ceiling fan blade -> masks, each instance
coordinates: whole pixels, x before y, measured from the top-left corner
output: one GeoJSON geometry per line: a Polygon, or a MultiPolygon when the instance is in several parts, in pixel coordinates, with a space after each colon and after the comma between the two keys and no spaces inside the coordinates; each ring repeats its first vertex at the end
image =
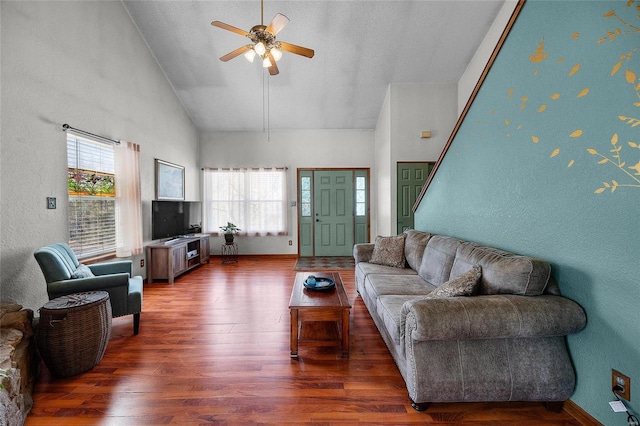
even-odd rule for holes
{"type": "Polygon", "coordinates": [[[226,62],[246,52],[251,49],[250,45],[245,45],[221,57],[220,58],[221,61],[226,62]]]}
{"type": "Polygon", "coordinates": [[[290,21],[289,18],[282,14],[278,13],[267,27],[266,30],[275,36],[284,28],[286,24],[290,21]]]}
{"type": "Polygon", "coordinates": [[[268,68],[270,75],[274,76],[275,75],[279,74],[279,70],[278,68],[275,60],[270,51],[269,53],[268,51],[267,56],[269,60],[272,65],[268,68]]]}
{"type": "Polygon", "coordinates": [[[243,36],[247,36],[248,32],[238,28],[222,22],[218,21],[214,21],[210,24],[216,27],[220,28],[239,34],[243,36]]]}
{"type": "Polygon", "coordinates": [[[285,42],[279,42],[281,49],[285,51],[310,58],[314,57],[314,50],[285,42]]]}

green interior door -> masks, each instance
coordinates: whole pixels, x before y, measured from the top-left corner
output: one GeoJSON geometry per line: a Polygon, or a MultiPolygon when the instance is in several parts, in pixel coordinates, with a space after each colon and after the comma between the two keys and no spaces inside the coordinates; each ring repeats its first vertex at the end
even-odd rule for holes
{"type": "Polygon", "coordinates": [[[400,233],[407,229],[413,229],[414,225],[414,216],[412,208],[435,163],[397,163],[397,233],[400,233]]]}
{"type": "Polygon", "coordinates": [[[315,236],[314,247],[315,256],[348,256],[352,255],[354,240],[353,187],[353,170],[329,170],[327,171],[314,171],[313,185],[314,203],[313,215],[315,236]]]}

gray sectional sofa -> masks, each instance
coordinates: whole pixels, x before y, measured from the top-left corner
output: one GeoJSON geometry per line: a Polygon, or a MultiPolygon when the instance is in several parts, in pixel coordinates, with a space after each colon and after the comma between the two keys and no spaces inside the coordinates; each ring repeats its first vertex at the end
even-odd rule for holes
{"type": "Polygon", "coordinates": [[[503,251],[450,237],[413,230],[403,232],[403,268],[380,264],[379,250],[376,256],[377,263],[371,263],[375,243],[357,244],[354,248],[356,287],[405,380],[412,406],[420,411],[433,402],[504,401],[543,401],[550,410],[559,411],[575,389],[575,374],[566,344],[566,335],[582,330],[586,324],[586,314],[577,303],[562,296],[551,274],[550,265],[544,261],[503,251]],[[428,298],[429,294],[474,268],[482,270],[474,296],[428,298]]]}

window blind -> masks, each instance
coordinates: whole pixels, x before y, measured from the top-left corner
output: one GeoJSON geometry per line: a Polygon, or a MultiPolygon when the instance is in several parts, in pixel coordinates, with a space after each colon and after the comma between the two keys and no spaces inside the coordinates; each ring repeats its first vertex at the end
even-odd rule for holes
{"type": "Polygon", "coordinates": [[[68,132],[67,137],[68,179],[69,206],[68,213],[69,235],[69,244],[79,258],[93,256],[115,251],[116,243],[115,197],[116,196],[114,153],[112,145],[80,137],[68,132]]]}

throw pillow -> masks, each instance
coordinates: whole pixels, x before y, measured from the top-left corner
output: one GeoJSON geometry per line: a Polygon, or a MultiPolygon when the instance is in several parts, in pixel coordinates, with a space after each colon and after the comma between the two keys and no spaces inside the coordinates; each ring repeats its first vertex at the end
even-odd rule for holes
{"type": "Polygon", "coordinates": [[[83,264],[80,264],[77,268],[72,274],[72,278],[86,278],[93,277],[95,276],[89,268],[89,267],[83,264]]]}
{"type": "Polygon", "coordinates": [[[425,298],[429,299],[454,297],[463,296],[473,296],[477,291],[480,283],[481,275],[481,265],[475,265],[472,269],[444,283],[429,294],[425,298]]]}
{"type": "Polygon", "coordinates": [[[387,237],[377,236],[372,255],[369,263],[384,265],[400,268],[404,268],[405,264],[404,253],[404,247],[406,234],[402,234],[400,235],[387,237]]]}

